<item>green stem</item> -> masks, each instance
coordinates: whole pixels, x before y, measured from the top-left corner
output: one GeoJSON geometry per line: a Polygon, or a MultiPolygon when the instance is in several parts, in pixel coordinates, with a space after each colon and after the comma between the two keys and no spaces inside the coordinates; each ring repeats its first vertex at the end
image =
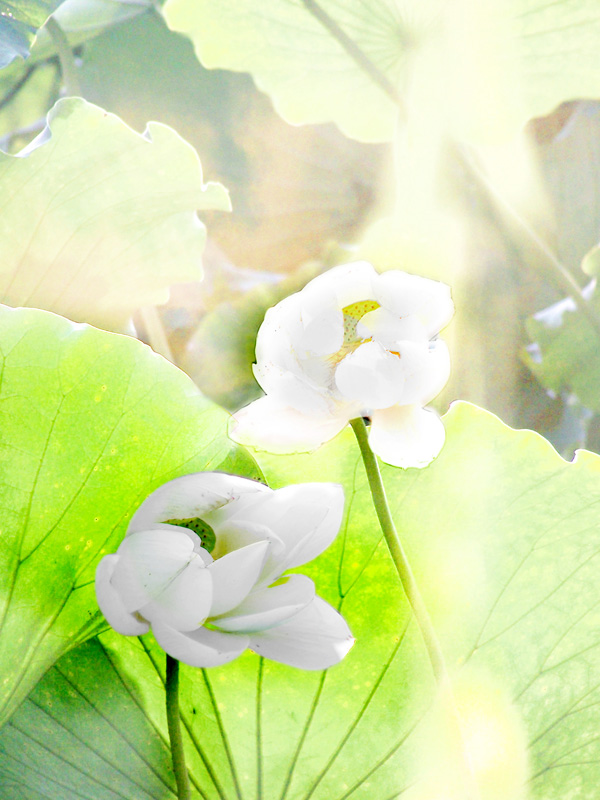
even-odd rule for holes
{"type": "Polygon", "coordinates": [[[256,730],[257,752],[257,790],[256,795],[259,800],[263,795],[263,765],[262,742],[262,688],[264,668],[264,657],[259,657],[258,673],[257,680],[256,711],[256,730]]]}
{"type": "Polygon", "coordinates": [[[369,483],[374,506],[385,538],[400,580],[425,644],[434,676],[440,690],[440,695],[454,723],[457,748],[461,754],[464,770],[465,794],[466,800],[479,800],[480,795],[463,739],[459,714],[455,703],[450,680],[442,650],[409,562],[397,532],[390,510],[377,460],[368,442],[368,432],[364,421],[361,417],[349,420],[358,442],[369,483]]]}
{"type": "Polygon", "coordinates": [[[369,483],[374,505],[379,521],[403,588],[410,604],[423,637],[436,681],[441,684],[447,682],[447,671],[444,658],[428,612],[392,519],[378,463],[368,441],[368,434],[364,420],[360,417],[350,421],[360,448],[369,483]]]}
{"type": "Polygon", "coordinates": [[[46,21],[45,26],[55,45],[60,63],[63,82],[67,96],[81,96],[80,85],[72,50],[70,46],[66,35],[61,27],[54,17],[50,16],[46,21]]]}
{"type": "Polygon", "coordinates": [[[185,758],[180,723],[178,691],[179,681],[179,662],[167,654],[166,659],[166,701],[167,721],[172,757],[173,768],[177,786],[177,794],[178,800],[191,800],[191,796],[189,778],[185,763],[185,758]]]}

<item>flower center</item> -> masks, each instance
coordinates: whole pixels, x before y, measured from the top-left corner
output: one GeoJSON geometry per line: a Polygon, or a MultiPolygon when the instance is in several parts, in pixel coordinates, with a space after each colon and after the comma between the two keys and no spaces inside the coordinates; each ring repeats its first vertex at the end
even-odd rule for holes
{"type": "Polygon", "coordinates": [[[366,314],[379,308],[380,304],[374,300],[359,301],[342,308],[343,317],[344,335],[342,347],[336,352],[328,356],[328,361],[334,365],[339,364],[344,358],[355,350],[366,341],[370,341],[370,339],[362,339],[358,337],[356,329],[359,322],[366,314]]]}
{"type": "Polygon", "coordinates": [[[358,339],[356,331],[358,322],[368,313],[380,308],[380,304],[374,300],[366,300],[356,302],[347,306],[342,309],[344,329],[344,347],[362,341],[358,339]]]}
{"type": "Polygon", "coordinates": [[[216,544],[216,535],[212,527],[206,522],[200,518],[187,518],[183,519],[169,519],[164,522],[186,528],[197,534],[201,541],[202,546],[207,552],[211,553],[216,544]]]}

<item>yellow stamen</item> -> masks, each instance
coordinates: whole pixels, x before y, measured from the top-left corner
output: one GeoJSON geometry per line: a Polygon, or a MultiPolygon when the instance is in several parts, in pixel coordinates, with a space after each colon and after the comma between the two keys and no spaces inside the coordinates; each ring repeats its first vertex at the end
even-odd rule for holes
{"type": "Polygon", "coordinates": [[[356,330],[358,322],[368,313],[379,308],[380,304],[374,300],[365,300],[356,302],[347,306],[342,309],[343,316],[344,334],[342,347],[335,353],[328,357],[328,361],[334,365],[336,365],[348,355],[353,352],[361,345],[366,342],[372,341],[371,338],[362,339],[358,337],[356,330]]]}
{"type": "Polygon", "coordinates": [[[380,304],[374,300],[365,300],[356,302],[347,306],[342,309],[344,328],[344,344],[350,344],[357,340],[356,328],[358,323],[366,314],[379,308],[380,304]]]}

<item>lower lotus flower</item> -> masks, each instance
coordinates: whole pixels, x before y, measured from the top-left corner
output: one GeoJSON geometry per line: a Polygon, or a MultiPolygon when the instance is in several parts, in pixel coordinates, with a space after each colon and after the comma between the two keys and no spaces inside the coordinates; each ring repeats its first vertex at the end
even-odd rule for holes
{"type": "Polygon", "coordinates": [[[228,663],[248,648],[267,658],[304,669],[324,669],[342,660],[354,642],[349,628],[339,613],[315,594],[314,581],[301,574],[285,575],[286,571],[312,560],[330,545],[339,530],[343,511],[343,489],[338,485],[321,483],[293,485],[274,491],[255,481],[219,473],[197,473],[173,480],[153,492],[138,509],[116,554],[106,555],[100,562],[95,576],[98,604],[112,628],[125,635],[141,635],[151,628],[158,643],[169,655],[192,666],[205,667],[228,663]]]}
{"type": "Polygon", "coordinates": [[[448,349],[437,335],[454,313],[448,285],[392,269],[379,275],[369,263],[359,262],[336,267],[310,281],[303,290],[286,298],[268,311],[257,336],[255,376],[267,395],[237,412],[230,433],[235,442],[276,453],[310,451],[337,435],[353,417],[371,417],[370,446],[385,462],[402,467],[424,467],[439,453],[444,441],[444,427],[437,414],[423,407],[439,393],[448,379],[450,368],[448,349]]]}

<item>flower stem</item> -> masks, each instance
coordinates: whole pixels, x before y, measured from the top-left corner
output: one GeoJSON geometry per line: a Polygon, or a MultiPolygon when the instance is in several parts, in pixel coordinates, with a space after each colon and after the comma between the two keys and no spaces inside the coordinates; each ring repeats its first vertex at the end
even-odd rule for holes
{"type": "Polygon", "coordinates": [[[448,677],[444,658],[428,612],[399,537],[390,511],[378,463],[369,443],[366,426],[362,418],[357,418],[350,421],[360,448],[369,483],[374,505],[379,521],[403,588],[413,611],[428,653],[434,675],[438,683],[444,683],[448,677]]]}
{"type": "Polygon", "coordinates": [[[63,85],[67,96],[80,96],[81,94],[79,79],[72,50],[69,43],[66,35],[62,28],[54,17],[50,16],[46,21],[45,26],[56,48],[61,68],[63,85]]]}
{"type": "Polygon", "coordinates": [[[166,658],[166,701],[167,721],[172,757],[173,768],[177,786],[177,794],[178,800],[191,800],[189,777],[186,767],[180,723],[178,690],[179,682],[179,662],[167,653],[166,658]]]}
{"type": "Polygon", "coordinates": [[[468,755],[465,748],[461,729],[460,718],[453,694],[450,680],[442,650],[409,562],[397,532],[390,510],[377,460],[368,442],[368,432],[364,421],[361,417],[349,421],[357,439],[368,479],[374,506],[384,535],[401,583],[421,633],[429,658],[434,676],[439,688],[442,700],[454,724],[455,740],[462,757],[465,797],[469,800],[479,800],[480,795],[468,755]]]}

